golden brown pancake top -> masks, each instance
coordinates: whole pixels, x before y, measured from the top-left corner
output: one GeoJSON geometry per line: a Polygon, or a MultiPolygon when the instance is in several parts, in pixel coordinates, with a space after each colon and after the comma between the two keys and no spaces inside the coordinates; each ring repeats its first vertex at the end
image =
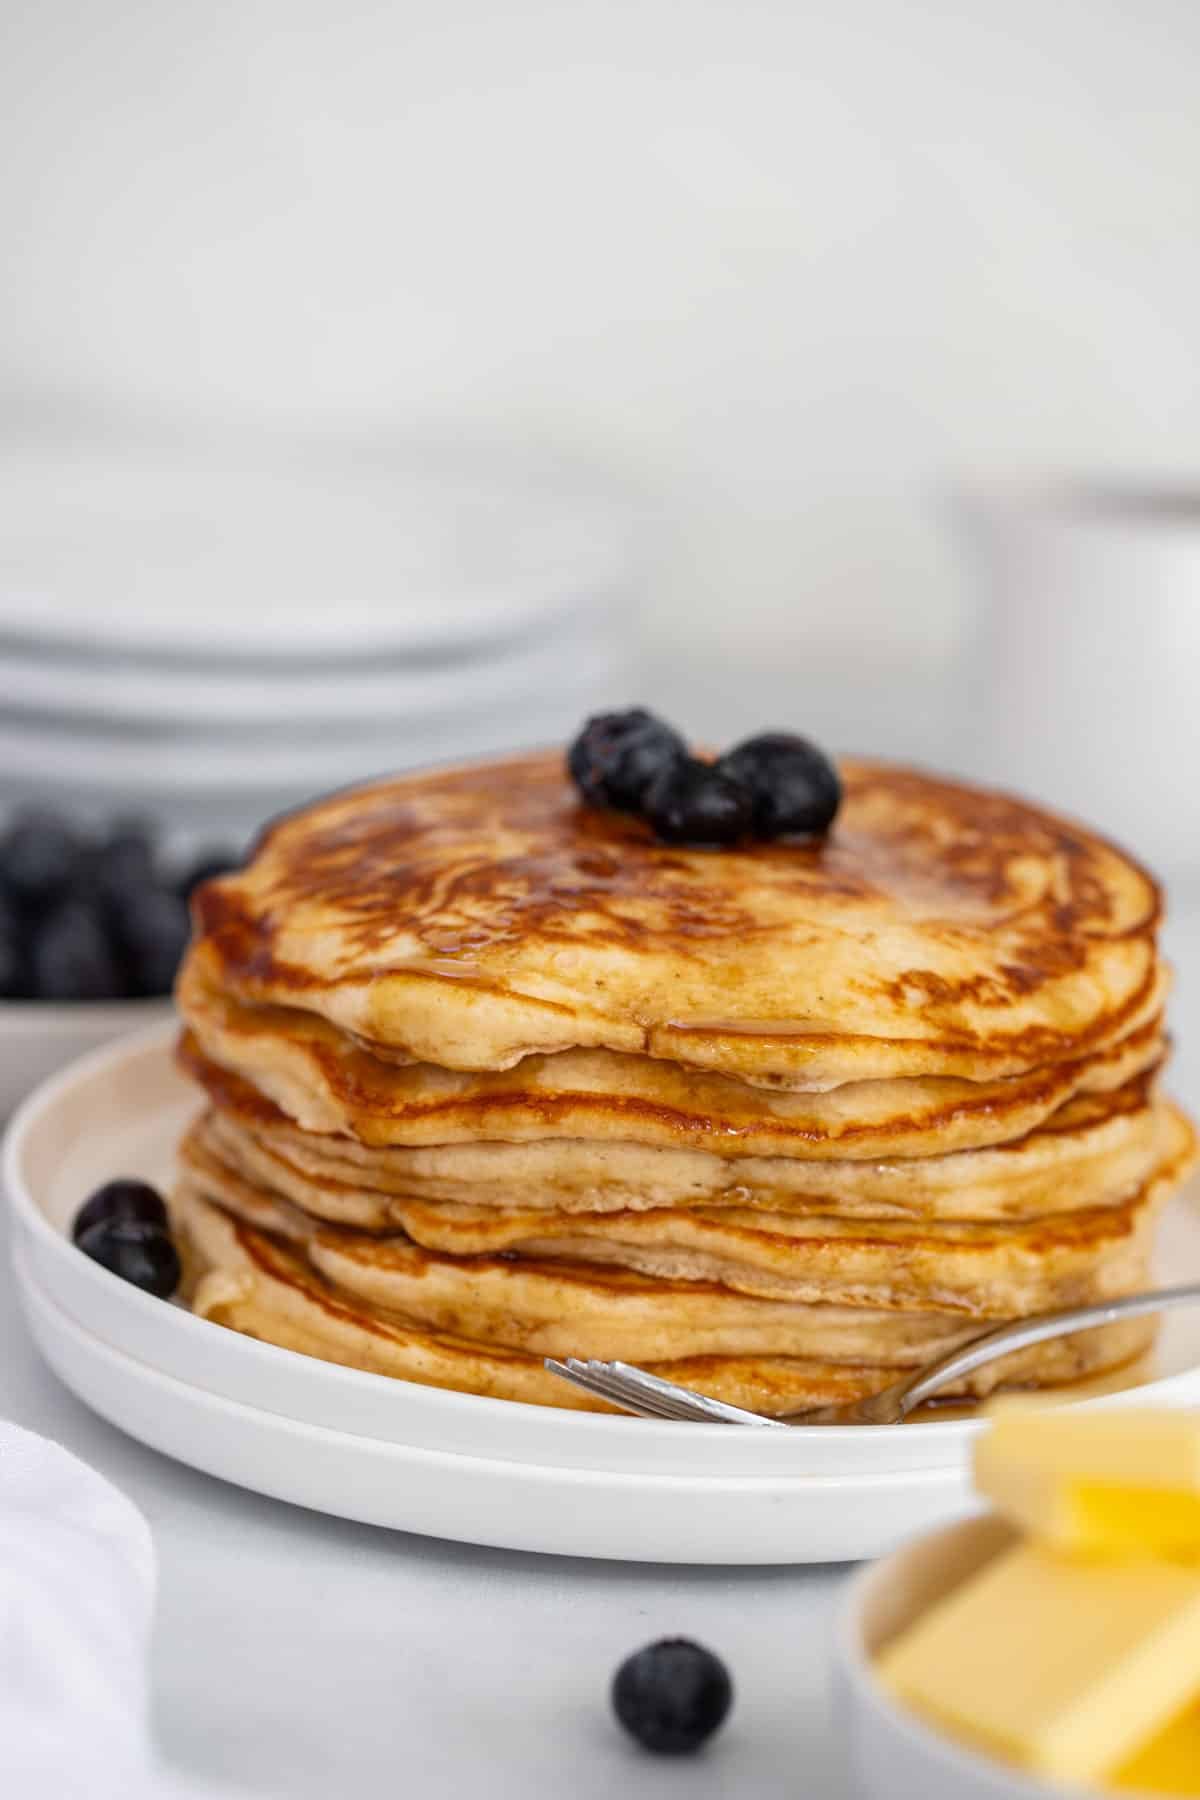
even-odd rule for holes
{"type": "Polygon", "coordinates": [[[1072,1057],[1123,1035],[1154,1006],[1157,894],[1151,877],[1103,839],[1017,799],[882,763],[843,762],[845,801],[828,839],[705,852],[658,844],[643,821],[581,803],[557,755],[543,754],[397,778],[318,802],[271,827],[247,868],[200,891],[195,920],[227,992],[245,1001],[282,1003],[320,1014],[374,1048],[454,1069],[504,1069],[528,1054],[591,1046],[646,1053],[771,1084],[815,1087],[912,1074],[997,1076],[1072,1057]]]}

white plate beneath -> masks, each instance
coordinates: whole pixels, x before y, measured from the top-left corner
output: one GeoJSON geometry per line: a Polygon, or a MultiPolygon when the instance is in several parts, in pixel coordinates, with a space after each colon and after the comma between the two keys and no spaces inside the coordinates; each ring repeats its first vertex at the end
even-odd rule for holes
{"type": "Polygon", "coordinates": [[[34,726],[72,724],[80,736],[97,726],[108,742],[115,730],[160,729],[219,738],[226,727],[288,727],[301,740],[323,721],[395,728],[397,721],[453,718],[517,699],[533,705],[581,669],[610,668],[630,630],[624,614],[613,605],[581,607],[573,616],[516,643],[431,661],[364,653],[359,661],[325,668],[267,661],[247,668],[183,659],[162,665],[126,657],[37,653],[38,649],[0,645],[0,691],[6,705],[34,726]]]}
{"type": "Polygon", "coordinates": [[[511,457],[439,456],[433,451],[239,467],[157,446],[150,450],[6,443],[0,449],[0,633],[21,644],[173,658],[195,654],[226,660],[284,657],[294,661],[444,649],[510,640],[571,610],[582,596],[626,590],[634,557],[635,517],[622,495],[580,489],[511,457]]]}
{"type": "Polygon", "coordinates": [[[155,732],[112,734],[82,724],[70,728],[51,720],[0,720],[0,792],[9,792],[17,781],[34,779],[72,789],[140,789],[152,794],[269,789],[289,797],[309,796],[398,768],[485,754],[517,744],[566,742],[587,713],[625,682],[626,658],[616,648],[529,690],[501,690],[491,701],[440,716],[408,715],[401,704],[392,718],[334,723],[297,718],[294,724],[263,732],[222,730],[191,738],[162,724],[155,732]]]}
{"type": "MultiPolygon", "coordinates": [[[[867,1557],[971,1507],[965,1451],[978,1426],[966,1419],[887,1428],[816,1428],[773,1433],[607,1417],[485,1399],[341,1368],[248,1339],[127,1287],[77,1252],[64,1234],[78,1205],[102,1180],[130,1174],[167,1184],[179,1132],[199,1101],[169,1060],[170,1030],[159,1029],[93,1054],[49,1082],[21,1108],[6,1141],[4,1175],[13,1210],[18,1283],[36,1340],[56,1371],[87,1403],[135,1436],[178,1459],[276,1497],[377,1524],[505,1547],[614,1558],[692,1563],[800,1563],[867,1557]]],[[[1109,1398],[1107,1403],[1200,1404],[1200,1313],[1174,1314],[1164,1328],[1157,1379],[1109,1398]]],[[[1200,1277],[1200,1221],[1194,1200],[1181,1199],[1163,1228],[1163,1269],[1175,1282],[1200,1277]]]]}

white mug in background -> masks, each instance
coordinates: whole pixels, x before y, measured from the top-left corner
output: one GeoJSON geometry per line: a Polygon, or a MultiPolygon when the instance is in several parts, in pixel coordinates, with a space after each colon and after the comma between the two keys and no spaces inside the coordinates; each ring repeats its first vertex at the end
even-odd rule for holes
{"type": "Polygon", "coordinates": [[[1081,819],[1125,845],[1175,886],[1200,886],[1200,486],[1195,491],[1065,483],[1037,488],[979,486],[960,492],[960,510],[976,567],[975,627],[967,663],[959,765],[992,785],[1024,792],[1081,819]]]}

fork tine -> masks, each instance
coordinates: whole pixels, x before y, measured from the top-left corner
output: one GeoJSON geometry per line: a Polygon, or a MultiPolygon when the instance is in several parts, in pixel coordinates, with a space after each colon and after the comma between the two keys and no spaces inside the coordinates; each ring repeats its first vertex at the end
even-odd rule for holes
{"type": "Polygon", "coordinates": [[[651,1391],[643,1388],[633,1376],[625,1377],[611,1364],[598,1359],[587,1360],[568,1358],[565,1363],[569,1378],[616,1405],[645,1417],[675,1421],[695,1421],[705,1416],[689,1404],[685,1396],[651,1391]]]}
{"type": "Polygon", "coordinates": [[[630,1411],[647,1418],[662,1419],[672,1419],[676,1417],[675,1413],[657,1399],[631,1391],[615,1380],[606,1379],[603,1375],[590,1374],[574,1377],[582,1385],[586,1385],[588,1390],[626,1411],[630,1411]]]}
{"type": "Polygon", "coordinates": [[[679,1386],[632,1365],[615,1361],[610,1367],[617,1376],[628,1383],[633,1391],[687,1407],[685,1416],[705,1422],[730,1423],[783,1428],[781,1421],[740,1408],[679,1386]]]}
{"type": "Polygon", "coordinates": [[[568,1358],[561,1363],[549,1358],[544,1362],[547,1368],[620,1406],[645,1416],[688,1422],[759,1425],[786,1430],[782,1422],[732,1406],[660,1378],[634,1365],[593,1359],[568,1358]]]}
{"type": "Polygon", "coordinates": [[[592,1378],[602,1383],[606,1391],[624,1404],[634,1406],[648,1414],[676,1421],[703,1422],[708,1416],[686,1396],[656,1392],[614,1365],[601,1365],[591,1372],[592,1378]]]}
{"type": "Polygon", "coordinates": [[[621,1408],[648,1418],[673,1419],[676,1415],[666,1410],[662,1402],[655,1398],[639,1394],[627,1393],[619,1384],[589,1370],[586,1366],[570,1358],[566,1363],[547,1358],[544,1365],[548,1370],[580,1388],[621,1408]]]}

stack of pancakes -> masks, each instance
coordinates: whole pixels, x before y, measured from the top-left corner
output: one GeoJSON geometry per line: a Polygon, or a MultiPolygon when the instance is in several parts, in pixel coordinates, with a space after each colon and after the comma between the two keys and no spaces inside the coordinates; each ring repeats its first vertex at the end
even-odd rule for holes
{"type": "MultiPolygon", "coordinates": [[[[477,1393],[565,1406],[595,1404],[543,1371],[547,1354],[635,1360],[727,1400],[781,1414],[870,1392],[991,1323],[1145,1287],[1156,1220],[1194,1155],[1191,1127],[1159,1093],[1166,979],[1157,955],[1158,893],[1146,873],[1098,837],[1013,799],[882,764],[844,763],[845,802],[827,840],[708,851],[661,845],[639,819],[586,806],[548,754],[398,779],[324,800],[270,828],[246,869],[202,889],[178,996],[185,1025],[179,1056],[208,1098],[184,1142],[173,1210],[194,1310],[256,1337],[344,1364],[477,1393]]],[[[1126,1364],[1145,1350],[1151,1325],[1138,1320],[1046,1344],[998,1366],[1007,1383],[1063,1383],[1126,1364]]]]}

